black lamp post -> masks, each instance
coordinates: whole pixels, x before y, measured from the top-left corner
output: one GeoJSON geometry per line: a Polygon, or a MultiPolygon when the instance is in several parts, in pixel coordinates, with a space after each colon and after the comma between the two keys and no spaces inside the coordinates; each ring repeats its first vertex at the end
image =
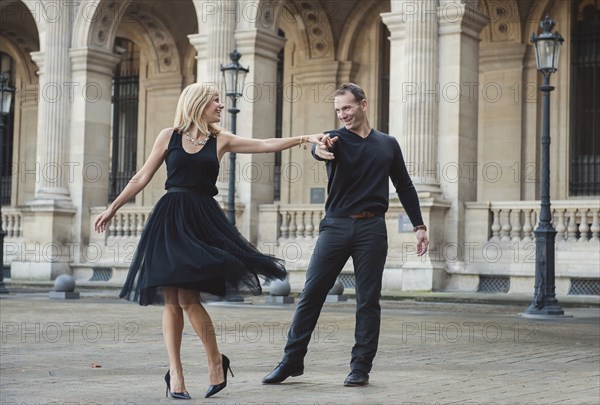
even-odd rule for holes
{"type": "MultiPolygon", "coordinates": [[[[226,96],[230,98],[232,103],[228,111],[231,115],[231,132],[236,135],[236,114],[240,111],[237,107],[237,101],[242,95],[246,75],[249,71],[249,68],[242,67],[238,62],[242,55],[236,50],[229,54],[232,63],[220,67],[223,77],[225,85],[226,96]]],[[[230,167],[228,189],[227,218],[232,225],[235,225],[235,174],[236,154],[231,152],[229,155],[230,167]]]]}
{"type": "Polygon", "coordinates": [[[5,233],[3,229],[2,212],[3,189],[2,176],[2,169],[4,165],[4,137],[7,126],[5,123],[6,118],[10,112],[12,98],[15,88],[8,83],[8,76],[1,72],[0,73],[0,97],[1,95],[0,106],[0,148],[2,148],[0,151],[0,249],[0,294],[4,294],[8,293],[4,283],[4,239],[5,233]]]}
{"type": "Polygon", "coordinates": [[[552,217],[550,207],[550,165],[549,161],[550,143],[550,92],[554,90],[554,86],[550,86],[550,75],[557,71],[560,48],[564,40],[558,32],[550,33],[555,24],[547,15],[542,21],[540,25],[543,31],[539,36],[532,34],[531,40],[534,44],[538,71],[542,73],[544,78],[543,84],[540,88],[543,94],[543,119],[541,139],[542,150],[541,185],[541,204],[539,224],[535,231],[536,245],[536,263],[534,296],[532,302],[522,315],[532,317],[541,317],[564,316],[564,312],[558,303],[555,294],[555,239],[556,231],[552,224],[552,217]]]}

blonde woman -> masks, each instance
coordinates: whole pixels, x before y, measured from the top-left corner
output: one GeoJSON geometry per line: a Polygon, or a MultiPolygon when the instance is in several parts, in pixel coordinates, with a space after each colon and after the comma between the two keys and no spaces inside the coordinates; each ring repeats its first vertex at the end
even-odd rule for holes
{"type": "Polygon", "coordinates": [[[246,240],[228,221],[214,198],[218,191],[216,185],[220,160],[226,152],[245,153],[277,152],[307,142],[320,144],[321,134],[286,138],[250,139],[237,136],[217,127],[224,107],[214,86],[196,83],[184,88],[178,103],[174,126],[161,131],[145,164],[132,178],[122,192],[103,213],[96,218],[94,225],[97,232],[103,232],[119,208],[137,194],[147,185],[165,160],[167,168],[166,193],[156,204],[149,217],[142,234],[120,297],[135,301],[144,306],[157,302],[157,293],[160,286],[164,297],[163,334],[169,358],[169,369],[165,375],[166,395],[176,399],[191,399],[185,387],[180,352],[185,313],[204,346],[208,362],[210,385],[205,395],[207,399],[227,386],[227,370],[231,371],[229,358],[219,352],[211,318],[199,300],[199,292],[205,292],[224,297],[227,284],[237,287],[244,286],[257,295],[261,292],[259,275],[267,279],[284,279],[286,275],[283,261],[261,253],[246,240]]]}

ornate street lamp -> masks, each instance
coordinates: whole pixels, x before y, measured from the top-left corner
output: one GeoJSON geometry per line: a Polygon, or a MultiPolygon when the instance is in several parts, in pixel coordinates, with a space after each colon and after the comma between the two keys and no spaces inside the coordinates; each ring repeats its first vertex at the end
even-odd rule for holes
{"type": "MultiPolygon", "coordinates": [[[[231,133],[236,134],[236,114],[240,111],[237,107],[237,101],[242,95],[246,75],[249,71],[249,68],[242,67],[238,62],[242,55],[236,50],[229,54],[232,63],[220,67],[223,77],[225,85],[226,96],[230,98],[232,103],[228,111],[231,115],[231,133]]],[[[236,154],[231,152],[229,157],[230,167],[228,189],[227,218],[232,225],[235,225],[235,174],[236,154]]]]}
{"type": "Polygon", "coordinates": [[[541,185],[541,204],[539,224],[535,231],[536,245],[536,255],[535,288],[533,300],[527,309],[521,315],[525,317],[545,317],[564,316],[564,312],[558,303],[555,294],[555,239],[556,231],[553,226],[550,204],[550,92],[555,89],[550,84],[550,75],[557,71],[560,48],[564,40],[558,32],[550,33],[555,24],[547,15],[542,21],[540,25],[543,31],[538,37],[533,33],[531,39],[535,48],[537,70],[543,74],[543,84],[540,88],[543,94],[543,119],[541,139],[542,150],[541,185]]]}
{"type": "MultiPolygon", "coordinates": [[[[1,72],[0,73],[0,125],[0,148],[5,148],[4,147],[4,137],[7,126],[5,123],[6,118],[10,112],[12,98],[15,88],[8,83],[8,76],[1,72]]],[[[2,213],[1,206],[2,208],[3,192],[2,175],[1,171],[4,165],[4,150],[0,150],[0,249],[0,294],[4,294],[9,293],[4,284],[4,238],[5,234],[3,228],[2,213]]]]}

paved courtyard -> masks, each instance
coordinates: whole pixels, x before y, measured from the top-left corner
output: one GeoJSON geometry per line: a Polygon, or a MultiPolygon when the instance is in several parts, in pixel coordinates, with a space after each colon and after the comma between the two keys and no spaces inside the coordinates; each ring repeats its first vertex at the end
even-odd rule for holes
{"type": "MultiPolygon", "coordinates": [[[[202,346],[189,325],[185,328],[182,354],[188,389],[193,399],[186,403],[225,404],[582,404],[600,404],[600,308],[566,308],[572,318],[547,321],[535,321],[518,317],[521,307],[499,305],[403,302],[383,302],[380,348],[371,376],[371,384],[363,388],[348,388],[341,385],[348,372],[349,354],[353,342],[354,302],[326,304],[305,361],[305,374],[275,386],[263,386],[261,380],[280,360],[294,305],[276,306],[265,304],[265,297],[257,297],[242,305],[209,304],[208,309],[216,326],[221,351],[230,357],[234,374],[225,390],[207,400],[202,397],[209,384],[202,346]]],[[[162,308],[157,306],[145,308],[114,298],[115,292],[83,293],[80,300],[50,300],[47,293],[16,292],[0,297],[1,334],[0,369],[0,404],[157,404],[174,402],[164,397],[165,387],[162,379],[168,365],[160,324],[162,308]]]]}

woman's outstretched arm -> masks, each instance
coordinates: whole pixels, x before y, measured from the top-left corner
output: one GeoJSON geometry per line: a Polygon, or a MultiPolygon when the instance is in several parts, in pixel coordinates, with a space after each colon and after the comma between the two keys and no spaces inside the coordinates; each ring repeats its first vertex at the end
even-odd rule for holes
{"type": "Polygon", "coordinates": [[[126,186],[116,199],[110,204],[108,208],[95,219],[94,228],[97,232],[103,232],[111,218],[113,217],[119,208],[145,188],[165,159],[169,141],[173,130],[172,128],[168,128],[161,131],[155,142],[152,150],[148,158],[141,169],[132,177],[126,186]]]}
{"type": "Polygon", "coordinates": [[[219,160],[225,152],[244,153],[268,153],[281,151],[305,143],[312,143],[321,144],[320,140],[323,134],[304,135],[286,138],[276,138],[260,139],[246,138],[223,131],[218,135],[219,155],[219,160]]]}

